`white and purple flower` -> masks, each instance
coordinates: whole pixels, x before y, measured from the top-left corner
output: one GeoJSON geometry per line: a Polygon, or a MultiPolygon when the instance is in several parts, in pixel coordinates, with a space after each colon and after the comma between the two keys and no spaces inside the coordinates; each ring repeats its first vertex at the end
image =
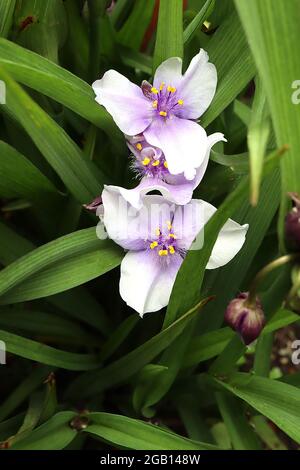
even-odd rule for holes
{"type": "MultiPolygon", "coordinates": [[[[152,85],[144,81],[141,88],[116,71],[112,70],[107,71],[101,79],[94,82],[92,86],[96,95],[96,101],[107,109],[122,132],[129,136],[135,136],[143,133],[145,139],[151,146],[161,149],[170,173],[174,175],[184,174],[185,178],[191,180],[195,178],[197,170],[205,160],[209,143],[205,130],[195,122],[206,110],[214,97],[217,83],[217,75],[215,66],[208,62],[208,55],[203,49],[193,58],[186,72],[182,76],[182,60],[177,57],[169,58],[157,68],[152,85]]],[[[164,171],[162,165],[160,170],[164,171]]]]}
{"type": "MultiPolygon", "coordinates": [[[[177,205],[170,201],[170,193],[164,196],[158,195],[142,195],[142,207],[136,209],[131,203],[133,194],[128,190],[114,186],[106,186],[102,194],[101,219],[110,238],[128,251],[123,260],[121,266],[120,293],[124,301],[142,316],[146,313],[159,310],[167,305],[169,300],[175,279],[188,249],[200,249],[202,244],[195,247],[194,241],[201,232],[200,242],[202,242],[204,226],[216,210],[214,206],[202,200],[192,200],[184,206],[177,205]]],[[[248,225],[240,225],[229,218],[220,232],[206,269],[215,269],[228,263],[238,252],[244,243],[248,225]]]]}
{"type": "Polygon", "coordinates": [[[141,207],[142,201],[141,196],[152,190],[157,189],[163,194],[167,194],[170,201],[180,205],[187,204],[192,199],[193,191],[200,183],[205,173],[208,164],[211,147],[218,142],[223,141],[227,141],[222,133],[215,133],[207,137],[208,140],[205,157],[201,165],[197,168],[195,177],[191,180],[187,180],[183,174],[176,175],[172,175],[169,171],[167,162],[163,153],[159,148],[152,146],[147,142],[143,134],[132,137],[127,137],[127,144],[133,155],[133,167],[138,176],[142,178],[140,184],[135,188],[131,190],[131,203],[137,208],[141,207]]]}

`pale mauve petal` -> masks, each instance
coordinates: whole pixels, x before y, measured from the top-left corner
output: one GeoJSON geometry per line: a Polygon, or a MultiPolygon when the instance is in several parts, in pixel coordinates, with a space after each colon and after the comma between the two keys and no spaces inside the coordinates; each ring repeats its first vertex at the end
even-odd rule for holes
{"type": "Polygon", "coordinates": [[[150,144],[160,148],[164,153],[168,166],[169,172],[176,175],[182,173],[189,180],[195,179],[196,174],[196,170],[206,158],[208,142],[205,130],[195,122],[181,119],[174,116],[170,119],[155,121],[144,131],[145,138],[150,144]]]}
{"type": "Polygon", "coordinates": [[[176,276],[182,262],[182,258],[178,254],[172,255],[172,259],[169,264],[163,263],[157,254],[149,251],[136,251],[138,252],[129,251],[124,258],[121,264],[120,295],[127,304],[135,310],[142,316],[146,313],[157,311],[164,307],[168,304],[169,300],[176,276]]]}
{"type": "Polygon", "coordinates": [[[151,103],[145,98],[140,87],[131,82],[125,77],[119,73],[113,70],[108,70],[101,79],[94,82],[92,86],[96,96],[96,100],[99,104],[103,105],[110,114],[121,131],[129,135],[133,135],[141,133],[150,123],[152,119],[152,115],[153,111],[151,107],[151,103]]]}
{"type": "Polygon", "coordinates": [[[124,190],[123,195],[131,205],[137,209],[141,208],[143,204],[143,197],[153,191],[159,192],[165,198],[170,202],[174,203],[178,205],[182,205],[186,204],[191,200],[193,192],[193,183],[186,181],[185,184],[175,185],[171,185],[157,178],[148,177],[144,177],[136,188],[129,190],[124,190]]]}
{"type": "MultiPolygon", "coordinates": [[[[205,226],[209,220],[217,210],[214,206],[205,201],[193,199],[190,203],[185,206],[176,208],[173,223],[174,232],[178,238],[178,246],[186,250],[193,249],[202,249],[205,239],[205,226]]],[[[211,256],[205,269],[214,269],[222,266],[228,263],[240,250],[243,246],[248,228],[248,224],[241,225],[229,218],[222,228],[212,251],[211,256]]]]}
{"type": "Polygon", "coordinates": [[[156,70],[154,77],[154,81],[153,85],[158,89],[162,83],[165,83],[167,87],[168,85],[176,87],[179,85],[182,79],[182,59],[178,57],[173,57],[166,60],[160,64],[156,70]]]}
{"type": "Polygon", "coordinates": [[[138,212],[127,202],[129,198],[124,198],[124,191],[127,196],[128,190],[114,186],[105,186],[105,187],[102,193],[102,199],[103,203],[101,219],[103,222],[110,240],[111,239],[125,249],[132,249],[137,250],[145,248],[145,240],[148,236],[148,230],[147,225],[138,212]]]}
{"type": "Polygon", "coordinates": [[[197,119],[204,113],[209,106],[215,94],[217,83],[217,72],[215,67],[212,63],[208,62],[208,55],[202,48],[199,53],[193,58],[178,87],[177,90],[178,97],[184,101],[184,104],[182,108],[182,116],[187,119],[197,119]]]}

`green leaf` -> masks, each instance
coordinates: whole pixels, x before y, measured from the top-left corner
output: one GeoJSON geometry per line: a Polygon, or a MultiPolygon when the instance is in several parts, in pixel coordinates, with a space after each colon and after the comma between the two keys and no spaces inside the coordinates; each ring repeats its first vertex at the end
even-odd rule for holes
{"type": "Polygon", "coordinates": [[[219,164],[225,166],[232,168],[235,173],[244,174],[248,174],[249,162],[249,156],[247,152],[239,154],[231,155],[227,155],[219,153],[214,150],[211,150],[210,160],[219,164]]]}
{"type": "Polygon", "coordinates": [[[64,448],[73,441],[77,434],[76,430],[72,429],[69,424],[70,422],[76,415],[75,413],[68,411],[57,413],[48,421],[36,429],[27,437],[19,441],[11,447],[12,450],[60,450],[64,448]]]}
{"type": "Polygon", "coordinates": [[[58,53],[59,49],[63,44],[67,35],[65,8],[62,0],[19,0],[15,13],[15,28],[16,32],[14,36],[14,40],[26,48],[31,49],[52,61],[58,62],[58,53]],[[30,18],[29,22],[25,21],[30,18]]]}
{"type": "Polygon", "coordinates": [[[93,89],[88,84],[68,71],[44,58],[9,41],[4,39],[0,39],[0,62],[15,80],[46,95],[62,104],[105,131],[113,139],[120,138],[120,134],[109,114],[104,109],[95,102],[93,89]]]}
{"type": "Polygon", "coordinates": [[[145,73],[150,76],[152,72],[152,58],[149,56],[143,53],[132,51],[132,50],[125,47],[119,46],[120,50],[121,58],[124,64],[135,69],[137,69],[145,73]]]}
{"type": "Polygon", "coordinates": [[[289,325],[300,320],[299,315],[286,309],[279,309],[272,317],[268,322],[264,328],[262,332],[263,335],[267,334],[289,325]]]}
{"type": "Polygon", "coordinates": [[[82,354],[72,353],[54,348],[5,331],[0,330],[0,340],[5,342],[7,351],[18,356],[22,357],[44,364],[70,370],[89,370],[99,368],[99,360],[95,355],[89,354],[82,354]]]}
{"type": "Polygon", "coordinates": [[[233,10],[231,14],[226,18],[206,46],[210,61],[215,64],[218,75],[218,84],[216,93],[210,106],[201,118],[201,124],[205,127],[213,121],[237,96],[247,85],[255,75],[255,67],[244,32],[236,12],[233,10]]]}
{"type": "Polygon", "coordinates": [[[136,0],[131,13],[127,20],[124,24],[120,30],[117,35],[118,42],[134,51],[139,51],[141,47],[144,36],[149,24],[152,17],[155,0],[149,0],[146,2],[141,2],[138,0],[136,0]]]}
{"type": "Polygon", "coordinates": [[[220,354],[235,334],[230,328],[223,328],[218,330],[217,330],[192,338],[184,359],[184,367],[189,367],[212,358],[220,354]]]}
{"type": "Polygon", "coordinates": [[[261,450],[261,445],[257,436],[251,428],[249,423],[245,415],[245,411],[243,405],[240,400],[227,393],[222,393],[218,392],[216,395],[218,405],[225,424],[227,429],[234,449],[237,450],[261,450]]]}
{"type": "Polygon", "coordinates": [[[98,346],[99,340],[88,333],[76,322],[62,317],[54,313],[40,311],[20,308],[14,308],[10,307],[6,307],[0,309],[0,328],[13,333],[18,333],[39,338],[49,338],[53,341],[65,344],[84,345],[88,344],[98,346]]]}
{"type": "Polygon", "coordinates": [[[113,9],[110,15],[112,23],[117,30],[120,23],[121,24],[122,24],[127,15],[131,8],[134,0],[118,0],[115,4],[113,9]]]}
{"type": "MultiPolygon", "coordinates": [[[[58,294],[54,295],[47,299],[49,303],[53,304],[57,308],[62,311],[68,316],[76,319],[91,326],[95,329],[103,334],[109,334],[112,328],[111,323],[102,307],[88,291],[81,287],[58,294]]],[[[25,254],[31,251],[35,248],[33,244],[23,237],[17,234],[8,227],[0,222],[0,261],[5,265],[11,263],[25,254]]]]}
{"type": "Polygon", "coordinates": [[[198,12],[194,18],[185,29],[183,33],[183,41],[185,46],[191,41],[198,28],[200,28],[207,19],[211,14],[215,7],[215,0],[206,0],[205,4],[203,6],[199,12],[198,12]]]}
{"type": "Polygon", "coordinates": [[[215,360],[209,368],[209,372],[212,374],[227,374],[232,371],[235,367],[238,360],[243,355],[246,350],[246,347],[239,335],[235,334],[222,352],[215,360]]]}
{"type": "Polygon", "coordinates": [[[161,386],[164,381],[164,377],[167,372],[168,374],[168,367],[160,364],[148,364],[141,370],[138,376],[137,380],[137,384],[134,391],[133,396],[133,405],[136,412],[139,413],[141,412],[145,417],[150,418],[154,416],[155,412],[150,407],[159,400],[160,396],[157,397],[155,390],[156,388],[161,386]]]}
{"type": "Polygon", "coordinates": [[[24,413],[21,413],[7,420],[0,423],[0,439],[1,445],[3,441],[5,442],[9,437],[13,435],[17,432],[19,427],[22,425],[22,421],[24,417],[24,413]]]}
{"type": "Polygon", "coordinates": [[[112,334],[110,334],[107,340],[103,345],[100,352],[100,356],[101,361],[106,361],[119,347],[123,342],[129,335],[133,329],[137,324],[139,320],[138,314],[134,313],[125,319],[117,328],[112,334]]]}
{"type": "Polygon", "coordinates": [[[18,258],[34,249],[34,245],[23,237],[18,234],[6,225],[0,221],[0,262],[4,265],[10,264],[18,258]]]}
{"type": "Polygon", "coordinates": [[[42,205],[49,199],[53,202],[61,200],[58,191],[52,183],[26,158],[15,149],[3,141],[0,141],[0,196],[4,198],[14,198],[18,197],[26,199],[38,205],[42,205]]]}
{"type": "Polygon", "coordinates": [[[6,84],[6,106],[15,116],[35,143],[49,163],[55,170],[78,201],[82,203],[88,202],[94,197],[99,194],[101,187],[101,179],[96,168],[93,163],[85,159],[82,153],[76,145],[57,123],[30,98],[15,81],[10,78],[6,71],[1,66],[0,71],[0,79],[4,80],[6,84]]]}
{"type": "Polygon", "coordinates": [[[139,450],[200,450],[204,449],[211,450],[217,450],[218,448],[212,445],[187,439],[174,433],[150,424],[134,419],[119,415],[115,415],[107,413],[89,413],[90,424],[84,432],[101,437],[104,440],[130,449],[139,450]]]}
{"type": "Polygon", "coordinates": [[[273,343],[273,334],[266,334],[259,337],[256,344],[254,361],[253,370],[254,373],[261,376],[269,377],[271,363],[271,359],[273,343]]]}
{"type": "Polygon", "coordinates": [[[191,322],[186,328],[183,334],[180,335],[164,352],[156,367],[160,368],[159,373],[153,376],[153,370],[143,370],[135,388],[134,396],[136,397],[136,405],[140,407],[141,412],[147,417],[152,416],[156,413],[152,410],[153,405],[157,404],[165,395],[169,391],[177,376],[181,367],[186,350],[194,329],[194,322],[191,322]]]}
{"type": "Polygon", "coordinates": [[[238,99],[234,99],[233,107],[234,115],[235,113],[246,127],[249,127],[252,112],[248,105],[238,99]]]}
{"type": "Polygon", "coordinates": [[[300,401],[299,390],[295,387],[278,381],[265,378],[244,373],[236,373],[223,380],[217,379],[213,380],[222,387],[230,392],[234,395],[239,397],[272,421],[287,434],[298,443],[300,442],[300,401]]]}
{"type": "Polygon", "coordinates": [[[265,93],[260,80],[256,79],[256,86],[248,132],[248,143],[250,162],[250,196],[251,204],[255,206],[258,202],[260,185],[263,167],[263,163],[270,133],[270,122],[268,118],[268,113],[265,93]]]}
{"type": "MultiPolygon", "coordinates": [[[[0,295],[2,295],[10,289],[14,288],[32,276],[38,273],[42,276],[45,269],[49,269],[51,274],[49,276],[45,275],[45,282],[50,281],[55,282],[54,275],[52,268],[55,263],[56,269],[55,271],[58,275],[59,263],[61,263],[62,269],[65,269],[65,263],[71,262],[72,265],[76,264],[76,258],[85,254],[94,253],[97,249],[101,254],[101,248],[104,249],[104,259],[98,258],[98,275],[118,265],[122,258],[120,250],[108,240],[99,240],[96,235],[95,228],[90,228],[75,232],[48,243],[38,248],[18,259],[0,272],[0,295]]],[[[34,283],[32,289],[37,289],[37,285],[34,283]]],[[[69,281],[65,280],[67,287],[69,281]]],[[[80,279],[80,273],[76,274],[80,279]]],[[[54,289],[51,289],[52,294],[54,289]]],[[[64,289],[63,286],[60,291],[64,289]]],[[[90,274],[89,270],[86,271],[90,274]]]]}
{"type": "Polygon", "coordinates": [[[288,450],[287,448],[279,438],[277,435],[275,430],[273,430],[271,425],[268,420],[264,417],[260,415],[252,417],[252,421],[256,432],[264,443],[272,450],[288,450]]]}
{"type": "Polygon", "coordinates": [[[91,326],[95,330],[99,331],[105,335],[109,335],[112,329],[112,319],[107,317],[104,309],[103,308],[86,288],[82,287],[79,287],[47,298],[48,302],[52,304],[70,318],[75,318],[81,322],[91,326]]]}
{"type": "Polygon", "coordinates": [[[208,299],[205,299],[168,327],[137,348],[101,370],[92,374],[87,374],[74,381],[67,393],[77,396],[91,396],[122,382],[127,381],[145,365],[149,363],[160,353],[173,342],[184,329],[188,323],[206,304],[208,299]]]}
{"type": "Polygon", "coordinates": [[[123,254],[111,241],[105,241],[98,244],[98,247],[86,253],[78,253],[76,257],[62,258],[57,262],[31,276],[0,298],[0,303],[3,304],[15,303],[50,296],[78,286],[98,277],[115,268],[120,264],[123,254]]]}
{"type": "Polygon", "coordinates": [[[116,35],[106,11],[107,5],[108,4],[106,0],[88,0],[89,18],[89,77],[92,82],[104,73],[107,67],[107,63],[114,64],[118,58],[118,50],[116,46],[116,35]]]}
{"type": "Polygon", "coordinates": [[[14,11],[16,2],[16,0],[1,0],[0,3],[0,37],[7,37],[9,33],[12,24],[14,11]]]}
{"type": "Polygon", "coordinates": [[[183,57],[183,18],[182,20],[183,5],[182,0],[170,0],[167,2],[161,1],[159,5],[159,12],[157,30],[155,47],[153,61],[153,73],[162,62],[171,57],[183,57]]]}
{"type": "Polygon", "coordinates": [[[20,383],[14,391],[1,403],[0,410],[0,421],[3,421],[5,419],[28,398],[36,388],[38,388],[48,376],[51,371],[53,371],[53,367],[45,366],[39,366],[41,367],[34,368],[25,380],[20,383]]]}
{"type": "Polygon", "coordinates": [[[263,2],[256,0],[250,2],[246,0],[236,0],[235,3],[245,31],[266,93],[278,145],[288,145],[290,150],[281,163],[282,177],[282,190],[281,221],[280,233],[282,237],[283,219],[287,202],[287,191],[300,192],[300,161],[299,157],[300,149],[300,116],[297,104],[298,100],[297,94],[299,87],[297,80],[300,76],[300,58],[298,52],[298,35],[300,16],[299,4],[297,0],[291,0],[287,2],[283,0],[277,0],[275,9],[273,0],[267,0],[263,2]]]}

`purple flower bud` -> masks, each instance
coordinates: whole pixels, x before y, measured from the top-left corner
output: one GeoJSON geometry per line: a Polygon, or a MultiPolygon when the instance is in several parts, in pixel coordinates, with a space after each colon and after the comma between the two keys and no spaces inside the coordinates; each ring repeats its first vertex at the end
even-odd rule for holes
{"type": "Polygon", "coordinates": [[[102,205],[102,198],[101,196],[97,196],[93,201],[88,204],[84,204],[83,207],[88,210],[92,212],[97,212],[98,207],[101,205],[102,205]]]}
{"type": "Polygon", "coordinates": [[[287,215],[285,221],[285,229],[287,241],[288,241],[292,248],[300,250],[300,196],[296,193],[289,193],[289,195],[292,199],[294,203],[294,207],[292,209],[287,215]]]}
{"type": "Polygon", "coordinates": [[[252,342],[259,336],[265,324],[265,319],[264,314],[260,300],[256,296],[255,304],[248,303],[249,301],[249,293],[246,292],[241,293],[228,304],[225,314],[225,320],[232,329],[239,333],[246,345],[250,344],[252,342]]]}

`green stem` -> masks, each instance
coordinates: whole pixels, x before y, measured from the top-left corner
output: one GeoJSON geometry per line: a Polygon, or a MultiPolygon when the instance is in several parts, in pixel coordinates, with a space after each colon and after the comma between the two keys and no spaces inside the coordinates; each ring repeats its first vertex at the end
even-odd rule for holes
{"type": "Polygon", "coordinates": [[[282,256],[271,262],[262,268],[255,277],[251,285],[249,290],[248,305],[252,305],[255,303],[256,293],[260,285],[266,276],[274,270],[290,262],[294,261],[300,257],[299,253],[295,254],[291,254],[282,256]]]}

